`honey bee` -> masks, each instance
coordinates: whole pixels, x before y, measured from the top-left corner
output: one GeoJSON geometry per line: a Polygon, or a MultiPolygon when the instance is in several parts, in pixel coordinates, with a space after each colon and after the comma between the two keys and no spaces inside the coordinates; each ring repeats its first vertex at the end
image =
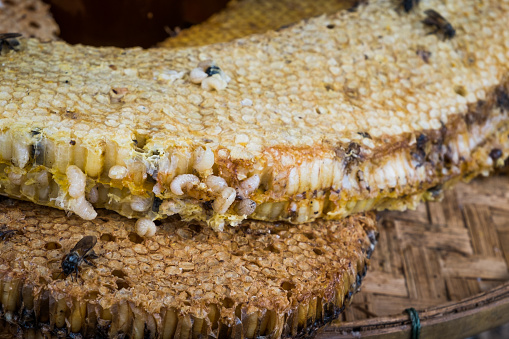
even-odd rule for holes
{"type": "Polygon", "coordinates": [[[368,4],[368,0],[356,0],[353,4],[348,10],[350,12],[356,12],[358,8],[362,5],[366,5],[368,4]]]}
{"type": "Polygon", "coordinates": [[[95,267],[94,263],[87,259],[94,259],[99,258],[92,249],[97,242],[97,238],[94,236],[86,236],[76,243],[76,244],[70,251],[63,259],[61,265],[63,274],[66,276],[71,275],[72,279],[72,273],[75,273],[76,281],[78,278],[78,267],[83,261],[87,264],[95,267]]]}
{"type": "Polygon", "coordinates": [[[428,26],[433,26],[437,29],[429,34],[435,34],[433,33],[441,32],[446,39],[450,39],[454,37],[456,32],[452,25],[441,15],[433,9],[429,9],[423,12],[428,16],[421,22],[428,26]]]}
{"type": "Polygon", "coordinates": [[[205,72],[208,76],[211,76],[215,74],[221,74],[221,70],[218,66],[214,65],[212,65],[206,69],[205,72]]]}
{"type": "Polygon", "coordinates": [[[0,231],[0,239],[3,241],[12,236],[17,232],[15,230],[11,230],[3,228],[1,228],[0,231]]]}
{"type": "Polygon", "coordinates": [[[403,0],[401,4],[403,8],[407,13],[411,11],[414,8],[418,6],[420,0],[403,0]]]}
{"type": "Polygon", "coordinates": [[[20,44],[18,40],[16,38],[20,37],[23,35],[19,33],[0,33],[0,55],[4,46],[8,47],[11,50],[17,51],[16,48],[20,44]]]}
{"type": "Polygon", "coordinates": [[[432,54],[432,53],[424,49],[423,47],[419,46],[416,52],[416,53],[425,63],[429,63],[429,60],[432,54]]]}

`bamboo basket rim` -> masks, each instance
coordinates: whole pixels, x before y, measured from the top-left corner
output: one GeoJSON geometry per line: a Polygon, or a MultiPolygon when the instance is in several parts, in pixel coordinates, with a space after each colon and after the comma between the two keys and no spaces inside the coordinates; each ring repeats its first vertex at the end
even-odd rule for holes
{"type": "Polygon", "coordinates": [[[372,259],[372,265],[365,279],[368,286],[353,298],[353,305],[346,309],[344,317],[323,328],[317,335],[317,339],[334,338],[411,338],[411,325],[410,315],[404,311],[408,306],[418,310],[421,326],[421,338],[466,338],[509,322],[509,175],[496,175],[492,177],[475,179],[469,184],[461,183],[445,193],[444,201],[424,204],[417,211],[395,212],[382,212],[379,242],[372,259]],[[383,295],[384,291],[369,285],[370,274],[379,277],[388,266],[379,265],[386,262],[388,248],[392,255],[400,257],[393,266],[401,266],[401,271],[393,270],[391,274],[383,273],[396,278],[380,284],[390,284],[403,277],[410,298],[401,303],[402,307],[392,307],[392,314],[377,314],[384,300],[404,300],[401,296],[391,298],[383,295]],[[405,254],[412,256],[414,252],[427,254],[431,252],[434,256],[425,258],[440,263],[433,269],[420,271],[411,266],[420,263],[416,261],[405,262],[405,254]],[[417,292],[433,300],[434,304],[423,306],[415,303],[419,298],[411,299],[411,287],[414,283],[417,292]],[[462,240],[444,249],[437,245],[448,240],[438,239],[447,236],[447,232],[462,240]],[[479,268],[476,259],[489,269],[490,264],[499,266],[496,273],[479,272],[480,278],[474,278],[479,268]],[[418,288],[432,290],[432,284],[446,289],[447,297],[437,292],[423,292],[418,288]],[[453,265],[468,264],[472,261],[471,269],[466,265],[464,272],[453,265]],[[460,287],[469,285],[470,289],[466,288],[455,295],[454,286],[460,287]],[[438,233],[427,238],[424,234],[429,231],[438,233]],[[383,227],[384,220],[394,224],[389,227],[383,227]],[[378,303],[373,312],[368,312],[371,306],[378,303]],[[363,314],[354,310],[366,307],[363,314]],[[400,247],[395,249],[386,244],[395,244],[400,247]],[[435,239],[438,243],[429,243],[435,239]],[[477,286],[480,290],[470,287],[477,286]]]}
{"type": "MultiPolygon", "coordinates": [[[[419,316],[422,330],[423,331],[445,321],[455,324],[458,320],[464,317],[470,317],[493,311],[509,310],[509,282],[507,282],[491,290],[464,299],[458,302],[450,302],[443,305],[439,305],[419,312],[419,316]]],[[[384,337],[394,334],[407,338],[411,335],[411,321],[408,314],[402,314],[384,317],[373,318],[364,320],[334,324],[323,328],[321,332],[317,335],[317,338],[355,338],[384,337]]],[[[464,331],[458,331],[456,336],[447,338],[460,338],[473,335],[496,326],[509,322],[509,313],[505,311],[505,316],[497,318],[495,322],[482,324],[483,326],[476,328],[474,332],[464,331]]]]}

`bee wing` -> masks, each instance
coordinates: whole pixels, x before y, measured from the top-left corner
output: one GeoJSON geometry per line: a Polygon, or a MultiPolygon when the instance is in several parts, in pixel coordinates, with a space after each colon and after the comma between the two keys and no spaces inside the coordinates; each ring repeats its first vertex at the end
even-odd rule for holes
{"type": "Polygon", "coordinates": [[[434,10],[433,9],[429,9],[423,12],[427,15],[427,18],[424,20],[428,20],[434,24],[441,26],[442,26],[445,24],[447,24],[447,20],[440,14],[434,10]]]}
{"type": "Polygon", "coordinates": [[[86,236],[84,237],[78,241],[74,247],[70,252],[77,252],[80,257],[82,257],[85,255],[94,247],[97,242],[97,238],[94,236],[86,236]]]}
{"type": "Polygon", "coordinates": [[[22,36],[22,34],[18,33],[0,33],[0,40],[6,39],[10,39],[17,38],[22,36]]]}

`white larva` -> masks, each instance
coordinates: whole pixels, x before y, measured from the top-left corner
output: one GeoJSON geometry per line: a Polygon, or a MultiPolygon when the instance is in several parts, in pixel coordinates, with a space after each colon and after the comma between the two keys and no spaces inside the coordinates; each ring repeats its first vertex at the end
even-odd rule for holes
{"type": "Polygon", "coordinates": [[[174,178],[170,186],[171,191],[176,195],[183,195],[184,193],[183,189],[187,189],[195,185],[199,184],[200,181],[198,177],[194,175],[190,174],[181,174],[174,178]]]}
{"type": "Polygon", "coordinates": [[[155,235],[156,231],[156,227],[155,223],[151,220],[147,218],[142,218],[138,219],[135,225],[136,233],[140,236],[151,237],[155,235]]]}
{"type": "Polygon", "coordinates": [[[131,201],[130,206],[133,211],[142,212],[146,211],[151,205],[151,199],[149,198],[138,196],[133,196],[131,201]]]}
{"type": "Polygon", "coordinates": [[[260,177],[256,174],[244,180],[240,183],[238,191],[239,195],[243,198],[247,198],[259,187],[260,183],[260,177]]]}
{"type": "Polygon", "coordinates": [[[199,84],[205,79],[208,77],[208,74],[204,72],[205,71],[200,68],[194,68],[190,73],[190,81],[194,83],[199,84]]]}
{"type": "Polygon", "coordinates": [[[227,87],[227,83],[219,74],[215,74],[212,76],[208,77],[201,82],[201,88],[208,91],[215,90],[217,91],[225,89],[227,87]]]}
{"type": "Polygon", "coordinates": [[[226,187],[228,188],[223,189],[220,194],[214,201],[212,205],[214,211],[220,214],[224,214],[232,204],[234,201],[236,197],[236,190],[230,187],[226,187]]]}
{"type": "Polygon", "coordinates": [[[208,170],[214,165],[214,153],[208,147],[204,149],[202,147],[198,147],[194,152],[195,157],[195,161],[193,167],[196,171],[201,172],[208,170]]]}
{"type": "Polygon", "coordinates": [[[127,174],[128,172],[126,166],[116,165],[110,168],[108,175],[110,179],[114,179],[119,180],[123,179],[127,174]]]}
{"type": "Polygon", "coordinates": [[[84,196],[85,192],[86,180],[86,175],[82,172],[80,168],[74,165],[72,165],[67,167],[66,174],[69,185],[68,192],[71,197],[76,198],[81,197],[79,196],[84,196]]]}
{"type": "Polygon", "coordinates": [[[82,195],[76,198],[72,198],[69,200],[69,204],[70,210],[82,218],[82,219],[89,220],[95,219],[97,215],[97,213],[90,202],[86,200],[84,195],[82,195]]]}
{"type": "Polygon", "coordinates": [[[205,183],[209,189],[211,189],[214,193],[218,194],[224,189],[228,186],[225,180],[222,178],[218,176],[212,175],[210,175],[206,178],[205,183]]]}

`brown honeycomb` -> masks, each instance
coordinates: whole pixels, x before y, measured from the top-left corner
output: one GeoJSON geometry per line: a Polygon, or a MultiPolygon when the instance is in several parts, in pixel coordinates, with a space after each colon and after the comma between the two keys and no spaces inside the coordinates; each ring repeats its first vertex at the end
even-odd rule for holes
{"type": "Polygon", "coordinates": [[[229,227],[218,233],[203,225],[171,220],[162,222],[153,238],[142,238],[134,231],[134,221],[100,209],[98,217],[92,221],[84,221],[77,216],[67,217],[64,212],[4,198],[0,205],[0,225],[17,232],[0,243],[0,274],[1,316],[27,331],[34,326],[43,333],[81,333],[88,337],[100,332],[112,336],[126,334],[133,338],[154,337],[158,334],[165,338],[183,338],[207,335],[233,337],[241,334],[248,338],[261,336],[276,337],[311,333],[320,325],[336,317],[359,285],[374,245],[375,223],[373,214],[359,215],[340,221],[321,221],[316,224],[291,225],[286,223],[245,222],[238,227],[229,227]],[[99,240],[93,249],[100,257],[94,260],[97,268],[81,264],[78,280],[62,275],[61,260],[84,235],[94,235],[99,240]]]}

